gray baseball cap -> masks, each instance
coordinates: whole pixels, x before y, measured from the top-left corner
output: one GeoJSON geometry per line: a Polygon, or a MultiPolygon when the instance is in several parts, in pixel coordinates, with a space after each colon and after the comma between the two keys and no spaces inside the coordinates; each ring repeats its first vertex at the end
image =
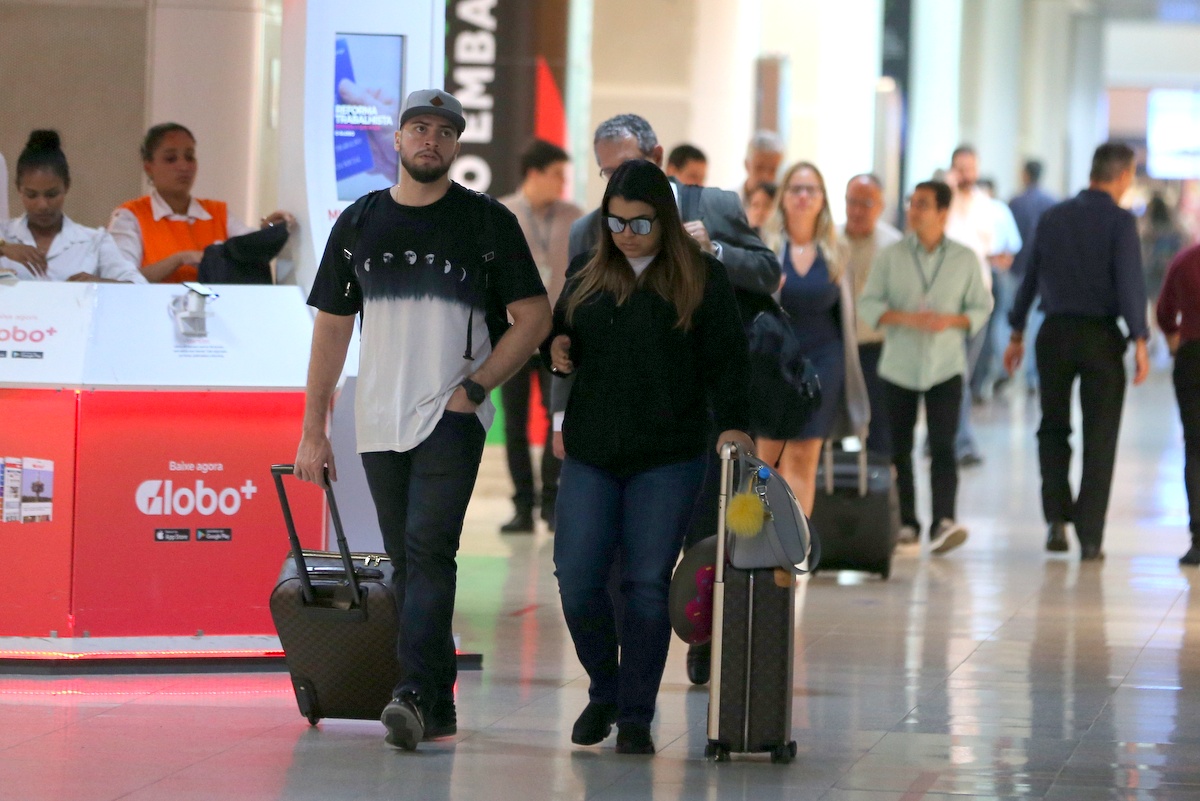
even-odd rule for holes
{"type": "Polygon", "coordinates": [[[399,121],[401,127],[409,118],[422,114],[435,114],[443,117],[451,122],[460,136],[464,132],[466,124],[461,103],[453,95],[438,89],[416,90],[407,96],[402,109],[399,121]]]}

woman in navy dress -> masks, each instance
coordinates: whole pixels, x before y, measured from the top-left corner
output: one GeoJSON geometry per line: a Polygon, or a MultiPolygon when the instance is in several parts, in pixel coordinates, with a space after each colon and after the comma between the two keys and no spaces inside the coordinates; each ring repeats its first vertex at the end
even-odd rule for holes
{"type": "Polygon", "coordinates": [[[870,417],[855,339],[853,294],[843,267],[845,263],[844,248],[838,243],[822,176],[815,165],[800,161],[785,172],[766,234],[781,260],[783,277],[778,297],[806,354],[819,376],[823,401],[803,427],[787,440],[759,438],[758,451],[767,463],[779,463],[779,469],[791,487],[806,514],[811,514],[814,499],[816,472],[823,442],[834,434],[860,436],[870,417]]]}

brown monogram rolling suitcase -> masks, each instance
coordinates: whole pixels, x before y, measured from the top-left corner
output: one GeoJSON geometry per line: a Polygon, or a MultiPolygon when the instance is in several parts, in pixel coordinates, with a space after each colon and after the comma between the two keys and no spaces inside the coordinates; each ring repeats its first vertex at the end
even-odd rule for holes
{"type": "Polygon", "coordinates": [[[314,725],[322,718],[379,719],[399,679],[400,668],[397,657],[397,613],[392,586],[392,564],[383,554],[350,554],[331,487],[326,492],[339,550],[335,553],[301,550],[282,477],[293,473],[293,465],[273,465],[272,470],[292,548],[268,603],[282,646],[301,714],[314,725]]]}
{"type": "Polygon", "coordinates": [[[774,568],[739,569],[726,562],[727,536],[726,515],[734,484],[734,463],[739,457],[732,442],[721,446],[721,480],[716,562],[713,592],[712,650],[713,656],[709,701],[707,758],[717,761],[727,761],[732,753],[769,753],[773,762],[791,762],[796,753],[796,742],[791,738],[792,716],[794,628],[794,581],[789,573],[786,587],[776,583],[774,568]]]}

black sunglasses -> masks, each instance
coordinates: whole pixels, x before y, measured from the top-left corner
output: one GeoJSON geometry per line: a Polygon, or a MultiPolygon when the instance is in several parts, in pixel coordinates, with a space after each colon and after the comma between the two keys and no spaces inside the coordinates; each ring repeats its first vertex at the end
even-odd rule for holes
{"type": "Polygon", "coordinates": [[[638,217],[628,220],[618,216],[613,215],[609,215],[605,217],[608,228],[614,234],[623,232],[628,225],[634,235],[649,235],[656,218],[646,217],[638,217]]]}

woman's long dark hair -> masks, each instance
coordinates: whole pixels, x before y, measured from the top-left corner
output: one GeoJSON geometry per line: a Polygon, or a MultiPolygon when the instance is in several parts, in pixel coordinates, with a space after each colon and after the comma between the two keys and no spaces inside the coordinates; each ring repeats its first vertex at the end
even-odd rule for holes
{"type": "Polygon", "coordinates": [[[677,204],[669,182],[660,168],[650,161],[637,159],[625,162],[611,176],[603,198],[598,219],[600,231],[596,253],[578,274],[567,304],[567,321],[571,320],[575,310],[592,296],[601,292],[612,292],[618,305],[623,304],[640,284],[652,290],[674,305],[678,313],[677,327],[686,331],[691,328],[693,314],[699,306],[704,293],[706,270],[698,244],[684,231],[677,204]],[[626,258],[616,246],[605,221],[612,197],[649,204],[655,211],[655,222],[661,233],[659,253],[640,277],[634,273],[626,258]]]}

